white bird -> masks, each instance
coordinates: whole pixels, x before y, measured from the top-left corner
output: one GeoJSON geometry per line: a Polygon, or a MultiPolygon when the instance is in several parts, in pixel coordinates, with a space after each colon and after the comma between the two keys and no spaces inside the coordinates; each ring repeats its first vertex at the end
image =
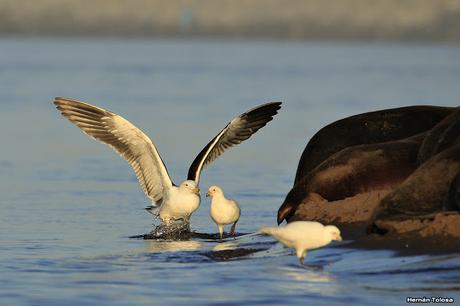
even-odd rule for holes
{"type": "Polygon", "coordinates": [[[188,222],[191,215],[200,206],[199,183],[200,175],[203,168],[211,163],[227,149],[247,139],[270,121],[280,108],[281,102],[268,103],[257,107],[232,119],[201,151],[190,166],[187,179],[178,186],[173,183],[163,162],[152,140],[139,129],[121,116],[107,110],[76,100],[58,97],[54,102],[58,110],[67,118],[89,136],[103,143],[107,144],[122,156],[132,167],[144,192],[152,202],[151,206],[145,209],[151,212],[155,211],[166,225],[176,220],[183,220],[188,222]]]}
{"type": "Polygon", "coordinates": [[[211,196],[212,198],[210,209],[210,215],[214,222],[217,224],[219,233],[220,241],[223,237],[224,225],[232,224],[230,235],[235,235],[235,231],[236,225],[240,217],[241,213],[240,208],[237,202],[230,199],[226,199],[223,192],[221,188],[217,186],[211,186],[208,190],[206,197],[211,196]]]}
{"type": "Polygon", "coordinates": [[[304,259],[308,250],[318,248],[329,244],[332,240],[341,241],[342,239],[340,231],[336,226],[330,225],[325,226],[318,222],[310,221],[296,221],[289,223],[283,227],[263,227],[258,230],[259,233],[269,235],[271,236],[280,242],[285,246],[296,250],[296,254],[300,261],[300,264],[303,265],[304,259]]]}

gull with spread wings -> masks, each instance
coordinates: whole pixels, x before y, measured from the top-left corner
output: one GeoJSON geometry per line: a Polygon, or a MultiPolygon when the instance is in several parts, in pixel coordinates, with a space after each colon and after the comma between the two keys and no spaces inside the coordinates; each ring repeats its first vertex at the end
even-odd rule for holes
{"type": "Polygon", "coordinates": [[[208,143],[198,155],[190,166],[187,179],[178,186],[173,183],[163,162],[152,140],[134,125],[122,117],[114,113],[87,103],[67,98],[57,97],[54,103],[62,114],[89,136],[110,146],[124,158],[132,167],[144,192],[152,202],[152,206],[146,209],[158,213],[161,220],[167,224],[176,220],[183,220],[188,222],[191,215],[200,205],[199,183],[201,171],[229,148],[247,139],[270,121],[277,113],[281,106],[281,102],[274,102],[261,105],[234,118],[208,143]]]}

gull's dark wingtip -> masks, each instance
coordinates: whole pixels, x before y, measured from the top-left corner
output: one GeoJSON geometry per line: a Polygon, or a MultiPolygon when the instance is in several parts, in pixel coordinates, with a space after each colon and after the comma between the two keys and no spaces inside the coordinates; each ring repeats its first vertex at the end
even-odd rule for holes
{"type": "Polygon", "coordinates": [[[271,102],[266,104],[262,106],[262,108],[267,110],[270,114],[271,116],[275,116],[281,108],[282,102],[278,101],[279,102],[271,102]]]}
{"type": "Polygon", "coordinates": [[[281,109],[282,102],[280,101],[276,102],[273,103],[276,105],[276,114],[279,112],[277,111],[281,109]]]}
{"type": "MultiPolygon", "coordinates": [[[[247,116],[256,119],[260,119],[264,117],[267,119],[267,117],[272,117],[278,114],[278,110],[281,108],[282,102],[278,101],[279,102],[271,102],[260,105],[246,112],[239,116],[242,117],[247,116]]],[[[268,120],[269,121],[272,119],[268,120]]]]}
{"type": "Polygon", "coordinates": [[[279,106],[284,102],[280,101],[273,101],[269,102],[265,104],[261,105],[261,106],[270,105],[277,105],[279,106]]]}
{"type": "Polygon", "coordinates": [[[274,101],[276,102],[271,102],[261,105],[260,108],[269,108],[274,110],[277,111],[281,108],[282,102],[280,101],[274,101]]]}

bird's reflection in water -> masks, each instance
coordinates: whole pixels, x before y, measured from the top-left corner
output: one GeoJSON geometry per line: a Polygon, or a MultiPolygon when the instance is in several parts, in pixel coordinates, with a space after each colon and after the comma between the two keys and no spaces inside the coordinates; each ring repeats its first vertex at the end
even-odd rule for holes
{"type": "Polygon", "coordinates": [[[279,274],[285,276],[283,277],[289,281],[284,282],[280,282],[280,286],[282,286],[284,290],[293,290],[297,291],[302,290],[310,294],[313,293],[331,295],[336,295],[340,293],[340,287],[336,281],[335,277],[329,273],[324,271],[319,267],[304,266],[302,267],[278,267],[279,274]]]}
{"type": "Polygon", "coordinates": [[[240,234],[236,236],[238,237],[233,238],[229,238],[229,239],[221,242],[214,245],[212,249],[214,251],[235,250],[240,248],[253,249],[259,252],[267,250],[274,242],[268,239],[268,243],[265,243],[265,236],[262,236],[257,233],[249,233],[247,234],[240,234]]]}
{"type": "Polygon", "coordinates": [[[166,252],[187,251],[191,251],[198,250],[202,248],[202,243],[198,241],[192,240],[183,241],[177,240],[170,240],[172,241],[164,240],[145,240],[145,245],[147,250],[152,253],[161,252],[166,252]]]}
{"type": "Polygon", "coordinates": [[[236,249],[240,244],[236,241],[225,241],[227,242],[217,243],[212,249],[213,251],[217,251],[232,250],[236,249]]]}
{"type": "Polygon", "coordinates": [[[323,271],[321,267],[311,266],[300,266],[299,268],[295,267],[280,267],[281,273],[297,281],[304,282],[317,282],[321,283],[328,282],[332,282],[336,279],[328,273],[323,271]]]}

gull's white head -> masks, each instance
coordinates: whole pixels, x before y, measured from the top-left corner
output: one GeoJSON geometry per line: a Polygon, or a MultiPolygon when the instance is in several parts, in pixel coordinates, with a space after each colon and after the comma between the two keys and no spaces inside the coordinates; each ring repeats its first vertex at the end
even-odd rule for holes
{"type": "Polygon", "coordinates": [[[214,185],[210,187],[209,187],[208,191],[206,195],[207,197],[211,196],[212,197],[219,194],[222,195],[223,195],[223,192],[221,188],[215,185],[214,185]]]}
{"type": "Polygon", "coordinates": [[[331,241],[335,240],[336,241],[342,241],[342,239],[340,231],[337,227],[332,225],[327,225],[329,226],[325,226],[325,230],[326,234],[331,241]]]}
{"type": "Polygon", "coordinates": [[[200,190],[195,182],[196,181],[190,180],[186,180],[179,185],[179,189],[182,190],[186,190],[196,194],[199,195],[200,191],[200,190]]]}

